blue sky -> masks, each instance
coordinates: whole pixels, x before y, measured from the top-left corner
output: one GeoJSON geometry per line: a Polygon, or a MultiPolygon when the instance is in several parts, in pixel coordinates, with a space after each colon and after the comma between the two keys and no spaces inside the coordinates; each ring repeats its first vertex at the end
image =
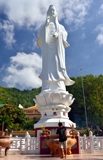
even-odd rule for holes
{"type": "Polygon", "coordinates": [[[82,67],[82,75],[84,76],[90,74],[97,76],[103,73],[103,67],[102,69],[103,63],[103,0],[52,0],[52,3],[48,0],[16,0],[0,0],[0,86],[7,87],[15,87],[22,90],[27,89],[37,88],[41,86],[41,81],[38,77],[41,71],[41,52],[36,43],[38,29],[39,29],[41,25],[45,23],[46,18],[46,14],[48,7],[52,4],[56,7],[58,15],[59,21],[66,29],[68,33],[68,42],[70,43],[70,47],[66,48],[66,54],[65,52],[66,60],[67,72],[70,77],[75,77],[80,76],[80,70],[82,67]]]}

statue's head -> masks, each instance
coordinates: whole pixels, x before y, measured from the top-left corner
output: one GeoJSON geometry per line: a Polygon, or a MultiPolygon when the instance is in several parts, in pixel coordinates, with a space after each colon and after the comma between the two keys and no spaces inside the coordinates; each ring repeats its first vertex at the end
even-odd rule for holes
{"type": "Polygon", "coordinates": [[[47,10],[47,15],[51,17],[56,17],[57,15],[56,9],[55,6],[51,5],[50,4],[48,11],[47,10]]]}

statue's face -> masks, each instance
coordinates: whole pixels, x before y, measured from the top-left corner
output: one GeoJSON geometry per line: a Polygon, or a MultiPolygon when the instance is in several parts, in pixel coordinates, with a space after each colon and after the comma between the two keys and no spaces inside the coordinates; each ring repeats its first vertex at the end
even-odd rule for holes
{"type": "Polygon", "coordinates": [[[57,15],[57,14],[56,10],[54,6],[51,6],[48,11],[48,15],[52,17],[56,17],[57,15]]]}

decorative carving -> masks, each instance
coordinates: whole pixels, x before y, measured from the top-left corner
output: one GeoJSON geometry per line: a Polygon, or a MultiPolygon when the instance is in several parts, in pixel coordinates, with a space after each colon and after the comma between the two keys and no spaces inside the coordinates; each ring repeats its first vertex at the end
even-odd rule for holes
{"type": "Polygon", "coordinates": [[[36,102],[38,105],[40,107],[53,105],[57,105],[61,104],[66,106],[68,109],[68,105],[69,106],[74,102],[75,98],[73,98],[73,95],[68,93],[69,92],[42,92],[44,93],[40,93],[40,94],[36,96],[36,102]]]}
{"type": "Polygon", "coordinates": [[[77,131],[74,127],[74,124],[69,124],[71,128],[70,132],[69,130],[70,135],[77,135],[78,133],[78,129],[77,131]]]}
{"type": "Polygon", "coordinates": [[[53,112],[53,115],[56,116],[57,114],[57,112],[53,112]]]}

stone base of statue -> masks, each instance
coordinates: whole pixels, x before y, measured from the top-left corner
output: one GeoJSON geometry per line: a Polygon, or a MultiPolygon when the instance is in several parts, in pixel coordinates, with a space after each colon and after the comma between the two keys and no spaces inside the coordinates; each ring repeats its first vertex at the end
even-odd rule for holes
{"type": "Polygon", "coordinates": [[[72,122],[68,117],[68,112],[72,109],[69,106],[73,103],[74,99],[72,94],[71,94],[66,91],[43,91],[38,95],[37,94],[36,99],[35,101],[38,106],[39,106],[38,110],[41,114],[41,117],[39,121],[35,124],[34,128],[40,128],[40,126],[51,127],[57,127],[59,121],[63,123],[63,126],[68,127],[70,127],[72,123],[73,125],[74,123],[74,128],[75,127],[75,123],[72,122]]]}

